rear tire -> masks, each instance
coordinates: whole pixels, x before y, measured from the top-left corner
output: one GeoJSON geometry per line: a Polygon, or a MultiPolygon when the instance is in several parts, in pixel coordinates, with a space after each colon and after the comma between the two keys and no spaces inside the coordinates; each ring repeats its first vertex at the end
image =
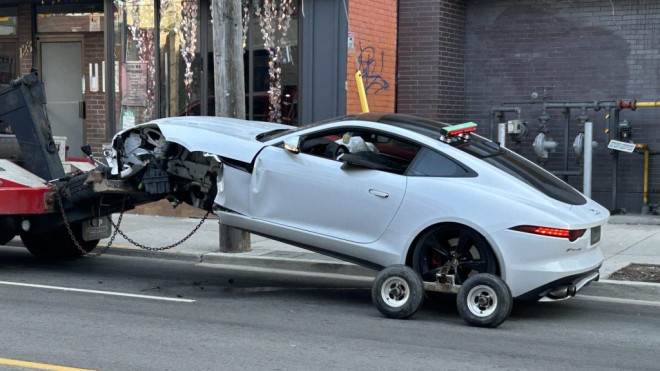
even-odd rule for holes
{"type": "Polygon", "coordinates": [[[496,274],[497,270],[496,259],[490,247],[486,241],[479,233],[465,226],[452,224],[445,224],[436,226],[424,232],[416,242],[411,264],[415,270],[420,273],[424,281],[435,282],[437,274],[441,272],[446,263],[456,258],[458,263],[450,268],[448,273],[454,275],[455,282],[460,285],[473,275],[480,273],[496,274]]]}
{"type": "Polygon", "coordinates": [[[513,299],[510,290],[504,281],[495,275],[482,273],[471,276],[461,285],[457,298],[457,306],[459,314],[466,323],[471,326],[494,328],[498,326],[508,318],[512,309],[513,303],[513,299]]]}
{"type": "Polygon", "coordinates": [[[15,237],[15,234],[13,232],[9,233],[8,232],[0,231],[0,245],[4,245],[10,241],[15,237]]]}
{"type": "Polygon", "coordinates": [[[372,287],[372,299],[375,305],[380,312],[387,317],[397,319],[403,319],[408,318],[414,314],[422,305],[424,297],[424,289],[422,280],[420,275],[409,267],[402,265],[393,265],[384,269],[377,275],[372,287]]]}
{"type": "Polygon", "coordinates": [[[16,227],[14,219],[11,217],[0,217],[0,245],[4,245],[10,241],[15,237],[16,233],[16,227]]]}
{"type": "MultiPolygon", "coordinates": [[[[36,257],[44,259],[59,259],[76,258],[84,255],[76,246],[72,240],[65,226],[61,226],[43,233],[21,232],[21,239],[25,247],[36,257]]],[[[74,236],[86,253],[93,251],[101,240],[84,241],[82,237],[82,223],[71,224],[71,226],[74,236]]]]}

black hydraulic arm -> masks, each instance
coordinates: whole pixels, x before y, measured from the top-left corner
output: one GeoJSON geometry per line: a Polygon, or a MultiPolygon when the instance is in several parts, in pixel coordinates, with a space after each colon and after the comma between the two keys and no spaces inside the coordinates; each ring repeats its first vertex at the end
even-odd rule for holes
{"type": "Polygon", "coordinates": [[[50,180],[64,177],[65,173],[59,157],[45,109],[46,100],[44,86],[35,70],[32,72],[12,81],[9,87],[0,92],[0,120],[4,121],[10,125],[17,139],[24,161],[24,167],[29,171],[46,180],[50,180]]]}

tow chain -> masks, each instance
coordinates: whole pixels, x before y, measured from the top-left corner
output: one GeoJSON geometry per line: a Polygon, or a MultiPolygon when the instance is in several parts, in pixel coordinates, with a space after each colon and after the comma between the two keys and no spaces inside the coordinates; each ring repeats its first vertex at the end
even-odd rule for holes
{"type": "Polygon", "coordinates": [[[162,247],[150,247],[142,244],[135,241],[129,237],[122,231],[119,228],[123,215],[123,209],[119,216],[117,224],[116,224],[110,219],[111,224],[115,230],[106,248],[109,248],[117,233],[118,233],[125,239],[132,244],[142,249],[150,251],[161,251],[171,249],[181,244],[187,240],[198,231],[210,214],[210,210],[205,214],[200,221],[191,232],[179,241],[170,245],[162,247]]]}
{"type": "Polygon", "coordinates": [[[119,228],[123,219],[126,196],[123,198],[119,216],[116,224],[113,222],[111,217],[108,218],[114,230],[107,245],[99,252],[95,253],[91,253],[85,250],[79,242],[75,235],[66,215],[60,193],[58,187],[52,183],[48,183],[48,187],[52,190],[56,197],[63,220],[68,233],[75,246],[82,255],[98,257],[106,253],[114,242],[117,234],[119,234],[129,242],[134,245],[142,249],[150,251],[161,251],[171,249],[183,243],[195,234],[204,223],[210,214],[212,212],[208,211],[190,233],[177,242],[167,246],[161,247],[150,247],[139,243],[130,238],[122,231],[119,228]]]}

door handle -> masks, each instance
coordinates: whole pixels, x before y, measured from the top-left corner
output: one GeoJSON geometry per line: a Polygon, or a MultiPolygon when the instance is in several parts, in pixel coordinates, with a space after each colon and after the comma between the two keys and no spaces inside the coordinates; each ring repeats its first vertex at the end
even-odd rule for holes
{"type": "Polygon", "coordinates": [[[388,198],[389,196],[389,194],[385,192],[373,189],[369,189],[369,193],[370,193],[378,197],[383,198],[388,198]]]}

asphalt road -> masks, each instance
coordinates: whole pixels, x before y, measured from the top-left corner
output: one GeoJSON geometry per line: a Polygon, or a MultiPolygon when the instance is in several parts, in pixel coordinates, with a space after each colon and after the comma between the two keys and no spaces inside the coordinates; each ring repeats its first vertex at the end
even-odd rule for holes
{"type": "Polygon", "coordinates": [[[362,280],[316,278],[312,276],[280,275],[237,269],[231,270],[185,262],[117,256],[107,256],[54,263],[39,262],[21,248],[3,247],[0,251],[0,313],[2,322],[0,340],[0,370],[26,370],[21,366],[7,366],[7,359],[87,369],[106,370],[402,370],[480,369],[560,370],[573,369],[618,370],[660,370],[660,288],[598,285],[588,288],[585,297],[557,303],[516,303],[511,318],[495,330],[464,326],[451,302],[431,300],[410,320],[384,319],[371,304],[369,282],[362,280]],[[74,288],[93,291],[66,291],[74,288]]]}

